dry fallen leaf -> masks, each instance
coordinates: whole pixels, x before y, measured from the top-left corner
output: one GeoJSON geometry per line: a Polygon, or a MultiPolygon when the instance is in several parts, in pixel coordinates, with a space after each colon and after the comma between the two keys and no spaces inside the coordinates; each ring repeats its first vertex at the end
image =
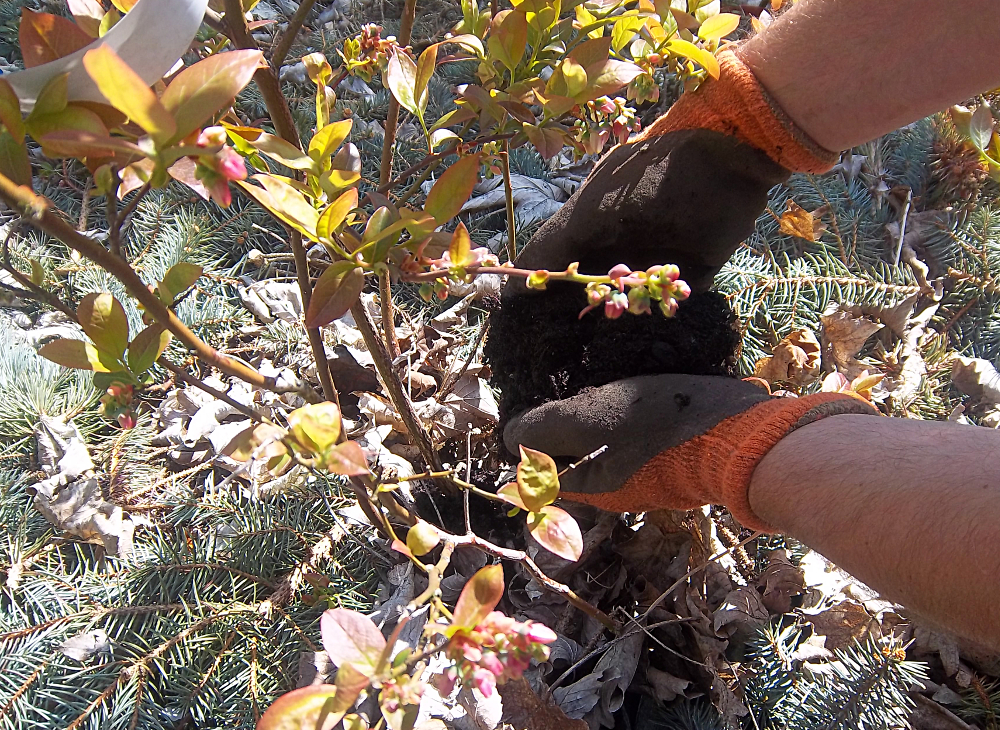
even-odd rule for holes
{"type": "Polygon", "coordinates": [[[745,640],[768,621],[769,614],[760,594],[753,586],[741,586],[727,595],[725,601],[713,614],[713,627],[715,631],[738,640],[745,640]]]}
{"type": "Polygon", "coordinates": [[[807,211],[792,200],[788,199],[785,212],[778,218],[779,228],[782,233],[815,242],[826,228],[826,226],[820,218],[829,211],[829,206],[825,205],[811,212],[807,211]]]}
{"type": "Polygon", "coordinates": [[[847,309],[836,303],[831,303],[821,317],[824,344],[829,348],[831,358],[837,369],[851,380],[866,368],[856,359],[858,354],[872,335],[882,329],[884,325],[862,316],[857,316],[847,309]]]}
{"type": "Polygon", "coordinates": [[[817,634],[826,637],[825,648],[832,651],[849,647],[858,639],[862,639],[870,633],[881,634],[878,622],[860,603],[846,600],[818,613],[804,615],[804,619],[812,625],[817,634]]]}
{"type": "Polygon", "coordinates": [[[779,549],[771,552],[768,558],[767,567],[758,580],[758,586],[763,588],[762,600],[765,607],[772,613],[788,613],[791,609],[791,598],[805,593],[805,585],[802,570],[791,563],[787,550],[779,549]]]}
{"type": "Polygon", "coordinates": [[[754,376],[766,380],[769,384],[790,383],[800,386],[807,385],[815,380],[819,372],[821,357],[820,345],[814,334],[808,329],[800,329],[792,332],[784,338],[773,348],[771,356],[759,360],[755,365],[754,376]]]}
{"type": "Polygon", "coordinates": [[[952,363],[952,382],[961,392],[976,399],[980,405],[991,405],[1000,404],[1000,374],[991,362],[980,358],[956,357],[952,363]]]}

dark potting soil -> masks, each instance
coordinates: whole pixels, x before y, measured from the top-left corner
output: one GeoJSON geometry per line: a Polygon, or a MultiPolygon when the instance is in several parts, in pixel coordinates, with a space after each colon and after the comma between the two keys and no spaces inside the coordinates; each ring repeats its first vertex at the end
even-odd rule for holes
{"type": "Polygon", "coordinates": [[[735,376],[735,354],[740,341],[736,319],[724,296],[716,292],[697,293],[681,303],[674,318],[666,318],[657,310],[647,315],[625,314],[615,321],[604,317],[601,308],[578,317],[586,302],[581,285],[552,283],[547,291],[512,298],[491,312],[484,356],[492,372],[492,384],[501,390],[499,434],[509,417],[545,402],[569,397],[588,387],[600,386],[622,378],[651,374],[674,373],[735,376]]]}

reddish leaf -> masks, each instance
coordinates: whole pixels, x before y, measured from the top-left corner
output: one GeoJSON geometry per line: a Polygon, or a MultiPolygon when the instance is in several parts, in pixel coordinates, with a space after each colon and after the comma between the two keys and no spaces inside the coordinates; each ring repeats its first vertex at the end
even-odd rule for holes
{"type": "Polygon", "coordinates": [[[530,124],[524,124],[523,128],[529,140],[536,148],[541,156],[545,159],[549,159],[557,155],[562,149],[564,145],[564,133],[551,128],[537,126],[530,124]]]}
{"type": "Polygon", "coordinates": [[[137,375],[148,370],[167,347],[171,338],[171,333],[158,323],[154,323],[146,328],[133,339],[128,348],[128,361],[129,367],[133,374],[137,375]]]}
{"type": "MultiPolygon", "coordinates": [[[[586,68],[588,81],[586,90],[574,98],[578,102],[585,102],[603,96],[612,94],[620,89],[642,73],[642,69],[634,64],[608,58],[603,64],[586,68]]],[[[713,56],[706,51],[704,53],[714,60],[713,56]]]]}
{"type": "Polygon", "coordinates": [[[142,149],[136,145],[122,138],[96,134],[90,131],[63,129],[42,135],[38,139],[48,155],[58,157],[102,157],[119,155],[127,159],[144,156],[142,149]]]}
{"type": "Polygon", "coordinates": [[[325,460],[326,469],[331,472],[346,476],[361,476],[369,472],[365,456],[359,444],[354,441],[346,441],[329,450],[325,460]]]}
{"type": "Polygon", "coordinates": [[[97,0],[68,0],[68,7],[75,20],[77,25],[87,34],[92,38],[96,38],[99,36],[101,23],[105,15],[105,10],[97,0]]]}
{"type": "Polygon", "coordinates": [[[418,520],[417,524],[410,528],[406,537],[406,546],[414,555],[421,556],[426,554],[435,548],[440,541],[440,537],[436,529],[426,522],[418,520]]]}
{"type": "Polygon", "coordinates": [[[559,508],[550,505],[542,508],[539,512],[530,514],[528,520],[528,528],[533,537],[544,547],[558,556],[571,561],[576,561],[581,557],[583,546],[583,539],[579,525],[570,514],[559,508]]]}
{"type": "Polygon", "coordinates": [[[558,470],[553,459],[544,453],[520,445],[520,454],[521,460],[517,467],[517,482],[520,496],[527,509],[533,512],[538,512],[545,506],[552,503],[558,496],[559,490],[558,470]]]}
{"type": "Polygon", "coordinates": [[[498,60],[513,73],[524,54],[527,45],[528,25],[526,16],[523,12],[515,11],[500,11],[493,20],[492,26],[488,40],[488,47],[491,57],[498,60]]]}
{"type": "Polygon", "coordinates": [[[230,107],[236,96],[249,82],[262,60],[261,52],[253,50],[237,50],[213,55],[181,71],[171,82],[163,94],[160,102],[173,116],[176,122],[175,139],[183,139],[222,110],[230,107]]]}
{"type": "Polygon", "coordinates": [[[46,13],[37,13],[23,7],[19,31],[19,43],[26,68],[31,68],[69,55],[89,45],[93,40],[83,29],[71,21],[63,17],[46,13]]]}
{"type": "Polygon", "coordinates": [[[603,63],[608,60],[611,47],[612,40],[610,36],[587,40],[579,45],[570,52],[569,57],[589,72],[590,67],[603,63]]]}
{"type": "Polygon", "coordinates": [[[173,116],[156,97],[154,93],[130,67],[107,45],[102,45],[84,54],[83,65],[103,96],[117,109],[124,113],[144,130],[161,143],[168,141],[174,134],[176,126],[173,116]]]}
{"type": "Polygon", "coordinates": [[[267,455],[273,456],[287,451],[286,447],[280,441],[285,432],[280,428],[271,424],[261,423],[250,426],[232,439],[222,450],[222,454],[240,462],[244,462],[255,456],[260,457],[267,455]],[[268,454],[256,453],[260,446],[269,441],[273,443],[268,447],[264,447],[268,454]],[[275,445],[281,448],[270,448],[275,445]]]}
{"type": "Polygon", "coordinates": [[[391,549],[411,559],[415,557],[406,544],[396,538],[390,545],[391,549]]]}
{"type": "Polygon", "coordinates": [[[445,171],[432,187],[427,197],[424,208],[425,212],[433,216],[440,226],[456,215],[471,195],[479,176],[480,155],[478,153],[463,157],[445,171]]]}
{"type": "Polygon", "coordinates": [[[332,730],[340,721],[353,702],[344,707],[344,691],[335,685],[323,684],[299,688],[280,696],[268,709],[257,723],[256,730],[301,730],[305,728],[309,730],[332,730]]]}
{"type": "Polygon", "coordinates": [[[129,341],[129,328],[128,321],[124,308],[112,294],[106,292],[88,294],[82,299],[77,311],[77,316],[83,330],[99,349],[116,356],[120,359],[124,354],[129,341]]]}
{"type": "Polygon", "coordinates": [[[321,632],[323,645],[333,663],[339,667],[349,663],[357,670],[369,676],[375,671],[381,655],[386,645],[386,641],[377,626],[367,617],[357,612],[341,608],[326,610],[321,618],[321,632]]]}
{"type": "Polygon", "coordinates": [[[475,573],[463,589],[456,605],[453,616],[453,627],[460,628],[472,628],[481,622],[496,606],[502,597],[504,589],[504,578],[502,565],[496,564],[481,569],[475,573]]]}
{"type": "Polygon", "coordinates": [[[316,283],[306,314],[305,323],[308,328],[321,327],[344,315],[358,299],[364,287],[364,272],[351,261],[339,261],[330,265],[316,283]]]}
{"type": "Polygon", "coordinates": [[[498,489],[497,496],[510,504],[526,511],[530,511],[525,505],[520,495],[517,482],[511,482],[498,489]]]}

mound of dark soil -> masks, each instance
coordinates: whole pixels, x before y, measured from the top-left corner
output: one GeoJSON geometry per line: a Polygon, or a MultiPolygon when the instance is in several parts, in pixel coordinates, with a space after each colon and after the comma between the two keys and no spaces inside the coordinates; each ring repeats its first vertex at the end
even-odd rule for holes
{"type": "Polygon", "coordinates": [[[546,292],[510,298],[491,313],[484,354],[492,372],[492,383],[501,390],[500,429],[512,415],[545,402],[569,397],[586,388],[603,385],[618,379],[650,374],[675,373],[733,376],[739,337],[735,317],[724,297],[716,292],[696,294],[681,304],[675,317],[667,318],[656,310],[650,315],[624,315],[616,320],[607,319],[599,309],[578,317],[586,302],[581,285],[553,283],[546,292]]]}

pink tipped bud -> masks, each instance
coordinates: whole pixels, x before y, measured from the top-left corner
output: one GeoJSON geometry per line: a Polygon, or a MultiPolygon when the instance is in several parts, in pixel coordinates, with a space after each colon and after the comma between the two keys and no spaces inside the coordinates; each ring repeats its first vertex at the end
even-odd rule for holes
{"type": "Polygon", "coordinates": [[[528,624],[527,638],[534,643],[548,644],[557,640],[557,634],[551,629],[543,624],[532,622],[528,624]]]}
{"type": "Polygon", "coordinates": [[[610,319],[617,319],[627,310],[628,304],[628,298],[623,292],[615,292],[605,303],[605,316],[610,319]]]}
{"type": "Polygon", "coordinates": [[[121,414],[118,418],[119,425],[124,429],[128,430],[134,428],[136,424],[136,420],[133,413],[129,412],[130,413],[121,414]]]}
{"type": "Polygon", "coordinates": [[[493,673],[496,677],[500,677],[504,671],[504,666],[494,652],[485,652],[479,664],[484,668],[493,673]]]}
{"type": "Polygon", "coordinates": [[[621,278],[629,276],[632,272],[630,268],[624,264],[618,264],[611,268],[608,274],[609,278],[618,286],[621,278]]]}
{"type": "Polygon", "coordinates": [[[662,280],[668,280],[674,283],[680,277],[680,269],[675,264],[669,264],[662,267],[659,273],[662,280]]]}
{"type": "Polygon", "coordinates": [[[219,151],[216,162],[215,169],[221,176],[227,180],[244,180],[247,176],[246,167],[242,157],[232,148],[226,147],[219,151]]]}
{"type": "Polygon", "coordinates": [[[684,280],[677,280],[673,286],[673,295],[676,300],[686,300],[691,294],[691,290],[689,285],[684,280]]]}
{"type": "Polygon", "coordinates": [[[204,129],[199,135],[196,144],[200,147],[212,147],[221,146],[225,144],[227,137],[225,129],[220,126],[211,126],[204,129]]]}
{"type": "Polygon", "coordinates": [[[652,53],[647,56],[649,63],[653,65],[657,65],[661,63],[662,59],[661,55],[657,53],[652,53]]]}
{"type": "Polygon", "coordinates": [[[475,670],[473,674],[473,683],[484,697],[491,697],[496,687],[496,676],[491,672],[485,669],[480,668],[475,670]]]}

